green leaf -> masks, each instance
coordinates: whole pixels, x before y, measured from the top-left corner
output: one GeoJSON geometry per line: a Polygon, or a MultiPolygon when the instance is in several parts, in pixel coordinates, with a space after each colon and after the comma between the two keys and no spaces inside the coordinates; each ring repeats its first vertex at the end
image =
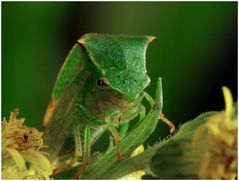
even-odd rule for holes
{"type": "MultiPolygon", "coordinates": [[[[142,170],[147,170],[147,172],[153,175],[155,175],[153,172],[152,174],[150,169],[154,170],[152,167],[150,168],[150,163],[154,159],[152,159],[156,152],[162,148],[166,147],[166,148],[173,143],[178,141],[179,140],[183,140],[191,137],[193,133],[196,128],[207,120],[211,115],[215,114],[215,112],[208,112],[200,115],[193,120],[183,124],[177,134],[164,141],[158,143],[151,147],[147,149],[142,153],[134,157],[130,158],[129,158],[118,163],[114,163],[103,176],[103,179],[116,179],[122,177],[131,173],[135,171],[142,170]]],[[[173,159],[174,155],[170,155],[173,159]]]]}
{"type": "MultiPolygon", "coordinates": [[[[177,142],[186,140],[192,137],[194,130],[200,125],[206,121],[212,115],[216,112],[207,112],[200,115],[191,121],[185,123],[181,127],[177,134],[164,141],[158,143],[151,147],[147,149],[142,153],[136,156],[131,158],[127,158],[122,161],[117,161],[115,154],[115,149],[111,150],[108,154],[108,152],[104,155],[98,160],[88,167],[84,173],[83,171],[83,179],[115,179],[120,178],[133,172],[139,170],[147,170],[147,172],[157,176],[163,172],[164,171],[160,172],[158,161],[162,158],[159,158],[157,153],[161,150],[166,154],[172,158],[172,164],[168,168],[176,169],[180,168],[180,165],[174,166],[173,163],[173,157],[176,154],[182,154],[177,146],[177,142]],[[173,147],[177,150],[178,149],[178,153],[171,153],[164,150],[168,149],[173,147]]],[[[74,178],[75,173],[79,170],[79,167],[74,167],[64,172],[60,173],[56,176],[56,179],[65,179],[74,178]]],[[[128,140],[131,140],[134,134],[138,134],[138,131],[146,131],[143,129],[146,125],[147,121],[143,121],[135,130],[128,135],[128,140]]],[[[167,172],[168,176],[167,179],[171,176],[170,172],[167,172]]],[[[153,120],[148,120],[149,126],[153,120]]],[[[160,178],[164,178],[161,175],[160,178]]],[[[183,178],[182,176],[177,178],[183,178]]],[[[163,166],[163,164],[159,166],[163,166]]]]}
{"type": "Polygon", "coordinates": [[[196,179],[197,177],[199,164],[195,161],[196,159],[191,151],[191,140],[196,128],[207,121],[209,117],[215,114],[217,112],[207,112],[200,115],[193,120],[183,124],[178,133],[173,137],[169,139],[167,143],[160,147],[158,149],[155,154],[151,159],[149,163],[150,165],[150,169],[158,178],[163,179],[196,179]]]}

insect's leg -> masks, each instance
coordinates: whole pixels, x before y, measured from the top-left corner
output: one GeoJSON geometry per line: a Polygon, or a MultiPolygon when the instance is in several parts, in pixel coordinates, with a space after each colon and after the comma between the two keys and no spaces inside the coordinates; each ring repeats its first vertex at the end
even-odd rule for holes
{"type": "Polygon", "coordinates": [[[121,139],[119,134],[116,128],[113,124],[111,120],[108,118],[106,118],[106,124],[113,137],[115,142],[117,146],[117,154],[118,160],[123,160],[124,158],[121,154],[120,149],[121,139]]]}
{"type": "Polygon", "coordinates": [[[147,92],[143,92],[144,96],[150,104],[151,106],[151,108],[154,104],[154,100],[147,92]]]}
{"type": "Polygon", "coordinates": [[[79,121],[75,122],[74,121],[74,126],[72,128],[75,144],[75,158],[71,160],[68,164],[68,168],[72,167],[75,162],[80,160],[82,157],[83,152],[82,151],[82,143],[80,131],[80,126],[79,121]]]}
{"type": "Polygon", "coordinates": [[[164,114],[162,112],[160,115],[160,119],[170,127],[170,133],[174,133],[176,131],[175,128],[174,124],[165,117],[164,118],[164,114]]]}
{"type": "MultiPolygon", "coordinates": [[[[77,121],[72,122],[75,124],[72,127],[73,133],[75,144],[75,161],[81,160],[79,159],[82,158],[83,151],[82,150],[82,143],[80,131],[81,131],[80,124],[80,123],[81,122],[77,121]]],[[[72,164],[73,165],[75,162],[72,163],[72,164]]]]}
{"type": "Polygon", "coordinates": [[[141,109],[142,109],[140,112],[139,122],[144,120],[146,113],[145,107],[143,105],[141,109]]]}
{"type": "MultiPolygon", "coordinates": [[[[131,120],[138,116],[139,114],[139,121],[137,122],[140,122],[144,120],[145,116],[146,113],[145,108],[144,106],[140,104],[141,105],[139,105],[131,110],[125,113],[123,117],[127,120],[131,120]]],[[[121,123],[120,132],[120,136],[122,140],[125,137],[128,130],[129,121],[128,121],[121,123]]]]}
{"type": "MultiPolygon", "coordinates": [[[[83,154],[82,147],[81,130],[82,132],[79,119],[80,115],[81,117],[82,112],[79,113],[77,109],[74,113],[72,124],[72,129],[75,145],[75,158],[71,160],[68,164],[68,168],[73,166],[73,164],[77,161],[78,161],[82,158],[83,154]]],[[[77,103],[77,107],[79,110],[79,106],[77,103]]]]}
{"type": "MultiPolygon", "coordinates": [[[[112,123],[110,119],[106,120],[107,126],[111,133],[115,141],[115,142],[118,146],[117,153],[119,161],[120,160],[124,159],[123,158],[121,155],[120,150],[120,145],[121,139],[123,139],[125,137],[128,130],[129,123],[128,121],[133,119],[139,115],[139,121],[140,121],[144,120],[145,116],[145,107],[141,104],[136,107],[125,113],[121,116],[125,122],[122,123],[120,129],[119,134],[117,131],[115,127],[112,123]]],[[[110,144],[108,149],[109,151],[112,147],[110,144]]]]}
{"type": "Polygon", "coordinates": [[[86,126],[85,130],[84,145],[84,160],[89,159],[90,155],[90,137],[91,139],[90,132],[90,127],[88,126],[86,126]]]}
{"type": "Polygon", "coordinates": [[[102,126],[98,128],[96,128],[98,129],[94,131],[92,135],[91,133],[91,145],[93,145],[102,135],[105,131],[106,130],[106,126],[102,126]]]}
{"type": "Polygon", "coordinates": [[[89,163],[90,155],[90,137],[91,139],[90,132],[90,127],[88,126],[86,126],[85,130],[84,141],[84,145],[83,160],[82,164],[79,171],[77,172],[75,177],[76,179],[80,179],[82,172],[85,170],[89,163]]]}
{"type": "MultiPolygon", "coordinates": [[[[164,118],[164,114],[162,112],[160,115],[160,119],[170,127],[170,133],[174,133],[175,132],[175,128],[174,124],[165,117],[164,118]]],[[[154,102],[153,98],[147,93],[145,92],[144,91],[144,95],[146,99],[147,99],[151,106],[153,106],[154,102]]],[[[163,103],[162,104],[163,106],[163,103]]]]}
{"type": "Polygon", "coordinates": [[[121,139],[123,139],[125,137],[128,130],[129,124],[129,122],[125,122],[121,124],[120,130],[119,134],[121,139]]]}
{"type": "Polygon", "coordinates": [[[74,158],[70,160],[66,163],[61,166],[54,169],[52,174],[53,176],[60,172],[61,172],[67,169],[72,167],[77,161],[79,161],[82,156],[82,143],[80,133],[80,126],[78,122],[73,122],[72,131],[73,131],[73,135],[75,143],[75,154],[74,158]]]}

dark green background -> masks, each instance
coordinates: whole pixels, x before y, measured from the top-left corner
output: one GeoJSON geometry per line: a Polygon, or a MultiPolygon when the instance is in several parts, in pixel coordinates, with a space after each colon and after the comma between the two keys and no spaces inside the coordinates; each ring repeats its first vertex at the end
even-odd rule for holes
{"type": "MultiPolygon", "coordinates": [[[[234,98],[237,99],[237,2],[218,2],[209,3],[205,2],[195,3],[190,2],[180,3],[171,2],[135,3],[119,2],[115,3],[105,2],[92,3],[80,2],[69,3],[45,2],[40,3],[26,2],[22,3],[10,2],[2,2],[2,116],[9,116],[11,111],[16,107],[20,107],[20,117],[25,117],[27,125],[41,128],[41,124],[57,74],[68,52],[79,37],[86,33],[91,32],[136,35],[153,35],[157,37],[157,41],[150,45],[147,52],[147,69],[152,81],[151,86],[147,89],[150,94],[154,96],[158,76],[163,77],[164,100],[164,112],[170,120],[178,124],[190,119],[205,111],[223,109],[224,103],[220,86],[226,85],[232,90],[234,98]]],[[[151,137],[151,142],[168,133],[168,128],[160,122],[155,133],[151,137]]]]}

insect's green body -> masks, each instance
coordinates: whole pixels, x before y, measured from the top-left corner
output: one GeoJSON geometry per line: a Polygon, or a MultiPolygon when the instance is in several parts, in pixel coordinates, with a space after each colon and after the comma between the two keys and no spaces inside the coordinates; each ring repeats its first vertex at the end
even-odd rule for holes
{"type": "MultiPolygon", "coordinates": [[[[84,131],[88,128],[97,130],[99,126],[106,125],[114,136],[116,126],[128,121],[141,114],[145,110],[141,103],[144,96],[144,90],[149,84],[150,79],[147,75],[145,59],[145,54],[147,46],[155,37],[140,36],[138,37],[131,36],[106,35],[96,34],[88,34],[79,39],[72,49],[65,62],[59,74],[52,94],[52,98],[50,102],[45,116],[44,123],[46,127],[44,135],[47,143],[51,146],[48,151],[54,155],[58,154],[68,134],[73,136],[76,143],[76,149],[78,149],[78,154],[82,155],[81,144],[80,137],[84,136],[84,131]]],[[[85,152],[90,150],[85,148],[85,152]]]]}

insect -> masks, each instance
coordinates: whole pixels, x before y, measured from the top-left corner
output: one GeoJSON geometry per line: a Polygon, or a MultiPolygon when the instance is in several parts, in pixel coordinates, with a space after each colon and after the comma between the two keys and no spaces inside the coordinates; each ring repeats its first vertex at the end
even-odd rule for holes
{"type": "MultiPolygon", "coordinates": [[[[44,119],[44,126],[46,127],[44,133],[44,138],[49,146],[48,151],[52,157],[57,156],[68,136],[73,137],[75,142],[75,158],[83,158],[82,168],[86,166],[90,159],[91,133],[94,133],[103,126],[109,130],[117,146],[117,155],[119,161],[124,159],[120,151],[121,138],[116,127],[120,125],[125,124],[129,121],[140,115],[144,115],[145,109],[141,102],[145,96],[150,102],[151,97],[143,90],[150,84],[150,77],[147,75],[145,57],[146,49],[149,43],[156,38],[152,36],[127,36],[119,35],[97,34],[90,33],[81,37],[73,47],[66,59],[58,75],[51,97],[44,119]]],[[[165,121],[172,127],[172,123],[165,121]]]]}

